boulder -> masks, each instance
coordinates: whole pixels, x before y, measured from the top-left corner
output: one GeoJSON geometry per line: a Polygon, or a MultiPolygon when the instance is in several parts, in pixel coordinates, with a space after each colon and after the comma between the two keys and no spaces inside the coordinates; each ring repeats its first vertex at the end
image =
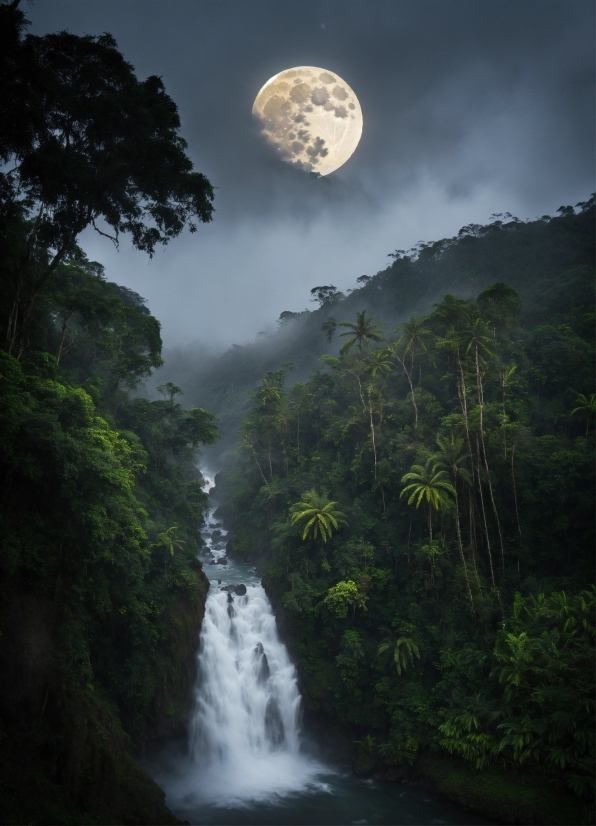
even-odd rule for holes
{"type": "Polygon", "coordinates": [[[232,584],[224,586],[219,590],[227,591],[227,592],[235,594],[239,596],[244,596],[247,592],[247,587],[243,584],[232,584]]]}

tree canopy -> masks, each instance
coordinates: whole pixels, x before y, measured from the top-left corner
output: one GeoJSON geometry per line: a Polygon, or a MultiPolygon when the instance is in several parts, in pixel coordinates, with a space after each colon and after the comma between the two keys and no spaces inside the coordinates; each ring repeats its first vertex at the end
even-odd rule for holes
{"type": "Polygon", "coordinates": [[[0,526],[0,662],[5,690],[0,693],[2,818],[8,822],[176,822],[160,800],[159,790],[128,753],[132,742],[140,749],[156,729],[183,727],[193,676],[194,650],[208,586],[197,557],[207,500],[197,462],[198,450],[219,438],[215,416],[200,406],[184,408],[176,400],[181,388],[168,382],[163,399],[156,402],[130,393],[162,363],[160,325],[137,292],[108,281],[103,266],[86,258],[76,239],[89,226],[117,243],[121,233],[129,233],[136,248],[148,252],[212,216],[213,190],[205,177],[193,170],[180,129],[177,108],[156,76],[140,82],[109,35],[79,37],[66,32],[41,36],[26,35],[27,21],[16,0],[0,4],[0,316],[0,526]],[[96,773],[99,766],[111,795],[102,801],[96,773]],[[41,653],[33,659],[27,655],[32,638],[41,653]]]}
{"type": "Polygon", "coordinates": [[[315,345],[323,355],[307,382],[290,384],[290,374],[279,376],[272,401],[265,407],[257,393],[241,431],[250,434],[248,449],[230,453],[218,478],[222,516],[230,532],[230,552],[263,564],[266,588],[282,608],[285,629],[297,655],[306,706],[366,745],[368,765],[397,772],[430,754],[456,755],[475,772],[487,769],[555,792],[580,809],[592,794],[594,741],[593,593],[585,588],[594,575],[593,453],[594,449],[594,199],[549,221],[467,228],[459,237],[424,247],[417,260],[401,257],[334,308],[334,315],[372,295],[378,312],[393,299],[401,301],[402,325],[387,325],[381,342],[372,338],[372,311],[361,307],[344,328],[352,349],[326,347],[320,314],[282,354],[299,360],[301,348],[315,345]],[[309,542],[329,506],[343,514],[347,524],[309,542]],[[469,274],[461,293],[430,299],[437,285],[447,282],[452,272],[469,274]],[[417,287],[426,283],[428,311],[413,315],[417,287]],[[490,269],[494,281],[473,287],[490,269]],[[515,286],[505,279],[517,272],[515,286]]]}
{"type": "Polygon", "coordinates": [[[0,225],[6,234],[14,221],[29,220],[28,230],[9,260],[15,295],[8,330],[9,348],[13,351],[28,322],[34,300],[57,266],[72,252],[78,235],[90,225],[117,244],[121,232],[130,234],[134,246],[153,255],[156,247],[179,235],[185,226],[194,233],[197,221],[211,221],[213,190],[205,176],[195,171],[187,154],[176,103],[167,95],[162,80],[155,76],[139,81],[110,34],[82,37],[65,32],[36,36],[24,33],[28,23],[17,2],[0,6],[0,27],[3,47],[0,62],[0,81],[3,91],[0,112],[0,157],[6,166],[0,174],[0,225]]]}

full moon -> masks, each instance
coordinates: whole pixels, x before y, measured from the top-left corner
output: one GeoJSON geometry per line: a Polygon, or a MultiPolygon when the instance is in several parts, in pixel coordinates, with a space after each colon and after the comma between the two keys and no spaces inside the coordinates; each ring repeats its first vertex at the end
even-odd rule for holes
{"type": "Polygon", "coordinates": [[[267,142],[273,146],[282,160],[308,172],[316,172],[323,176],[330,174],[343,165],[352,155],[358,144],[362,133],[363,119],[359,102],[351,87],[336,74],[320,68],[307,66],[289,69],[276,74],[260,90],[253,105],[253,114],[259,122],[267,142]]]}

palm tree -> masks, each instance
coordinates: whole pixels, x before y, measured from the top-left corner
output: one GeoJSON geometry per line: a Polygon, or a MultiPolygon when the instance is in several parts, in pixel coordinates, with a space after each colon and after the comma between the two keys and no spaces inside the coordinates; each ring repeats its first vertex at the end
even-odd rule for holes
{"type": "Polygon", "coordinates": [[[163,547],[168,550],[171,557],[173,557],[177,548],[179,550],[186,544],[183,540],[175,538],[179,528],[177,524],[175,524],[165,531],[160,533],[157,535],[158,545],[163,547]]]}
{"type": "Polygon", "coordinates": [[[480,362],[484,355],[491,356],[492,353],[487,345],[491,342],[491,338],[488,334],[488,325],[482,319],[478,318],[465,329],[464,334],[466,345],[466,354],[473,353],[478,377],[480,373],[480,362]]]}
{"type": "Polygon", "coordinates": [[[408,665],[414,668],[414,655],[420,660],[420,654],[419,649],[415,642],[410,638],[401,636],[396,640],[387,640],[379,645],[376,655],[380,658],[389,651],[393,651],[393,661],[398,674],[401,676],[402,672],[407,670],[408,665]]]}
{"type": "MultiPolygon", "coordinates": [[[[309,539],[313,541],[319,539],[323,545],[330,539],[334,531],[339,530],[340,525],[348,525],[343,513],[336,509],[337,503],[319,495],[314,489],[304,493],[301,500],[290,507],[292,525],[301,522],[302,538],[303,542],[309,539]]],[[[308,578],[308,557],[305,561],[307,580],[308,578]]]]}
{"type": "MultiPolygon", "coordinates": [[[[366,388],[367,402],[365,402],[359,375],[357,379],[364,413],[368,416],[374,459],[374,478],[377,479],[377,458],[376,431],[374,422],[372,397],[374,384],[374,380],[378,377],[381,379],[391,372],[391,361],[394,354],[389,347],[371,352],[364,370],[374,379],[366,388]]],[[[383,402],[382,390],[377,390],[379,429],[381,425],[383,402]]],[[[352,375],[356,374],[352,367],[352,375]]],[[[384,512],[385,507],[383,503],[384,512]]]]}
{"type": "Polygon", "coordinates": [[[448,509],[451,504],[450,495],[456,496],[455,488],[449,481],[448,473],[431,457],[424,466],[416,464],[412,466],[411,470],[402,477],[401,483],[410,482],[401,491],[400,498],[409,493],[408,505],[415,503],[417,510],[422,502],[426,501],[428,508],[429,530],[429,539],[432,544],[432,513],[433,509],[437,512],[448,509]]]}
{"type": "Polygon", "coordinates": [[[256,399],[260,402],[261,407],[266,408],[274,408],[279,405],[282,399],[282,395],[283,391],[281,385],[274,379],[270,373],[267,373],[261,381],[261,385],[258,389],[255,394],[256,399]]]}
{"type": "Polygon", "coordinates": [[[410,353],[411,370],[413,371],[416,351],[419,347],[422,351],[426,352],[425,338],[432,335],[431,331],[425,328],[425,319],[416,320],[415,314],[412,314],[410,320],[402,324],[398,329],[402,334],[397,343],[397,347],[404,346],[404,358],[410,353]]]}
{"type": "Polygon", "coordinates": [[[596,394],[592,394],[588,397],[584,394],[578,394],[576,401],[577,407],[569,414],[572,415],[579,413],[583,413],[586,417],[586,435],[588,435],[590,420],[596,416],[596,394]]]}
{"type": "Polygon", "coordinates": [[[338,502],[330,501],[313,490],[303,493],[302,500],[291,506],[291,525],[303,521],[302,534],[302,540],[320,538],[322,543],[326,543],[335,531],[339,530],[339,526],[348,524],[343,513],[336,509],[338,502]]]}
{"type": "Polygon", "coordinates": [[[378,376],[384,376],[391,372],[391,361],[393,356],[393,352],[389,348],[372,351],[369,357],[367,368],[370,375],[374,378],[378,376]]]}
{"type": "Polygon", "coordinates": [[[469,325],[464,332],[464,342],[466,346],[465,354],[473,354],[475,366],[478,399],[480,414],[480,426],[481,436],[483,433],[483,410],[484,402],[481,365],[484,356],[492,356],[492,352],[489,350],[488,345],[491,341],[488,331],[487,324],[482,319],[478,318],[469,325]]]}
{"type": "Polygon", "coordinates": [[[410,386],[411,396],[415,414],[415,429],[417,429],[418,421],[418,413],[413,382],[413,374],[416,351],[417,347],[426,352],[426,346],[423,339],[427,336],[431,335],[430,331],[424,328],[422,319],[417,321],[413,313],[409,321],[403,324],[396,330],[403,333],[392,348],[392,352],[401,365],[406,375],[410,386]],[[410,370],[406,365],[406,359],[409,354],[410,358],[410,370]]]}
{"type": "Polygon", "coordinates": [[[375,323],[374,317],[366,317],[366,310],[357,313],[356,323],[348,322],[342,322],[338,325],[349,329],[345,332],[340,334],[340,337],[351,336],[341,347],[340,352],[343,355],[347,354],[354,344],[358,343],[358,348],[361,352],[363,345],[370,349],[371,342],[381,342],[383,339],[383,326],[375,323]]]}
{"type": "MultiPolygon", "coordinates": [[[[176,550],[181,550],[186,543],[182,540],[176,538],[176,534],[179,529],[179,525],[175,524],[173,526],[162,532],[157,535],[156,547],[162,547],[168,551],[171,557],[173,558],[176,550]]],[[[169,579],[167,570],[168,566],[167,555],[164,561],[164,575],[167,581],[169,579]]]]}
{"type": "MultiPolygon", "coordinates": [[[[465,484],[471,484],[472,480],[469,471],[462,465],[471,457],[464,449],[465,443],[463,437],[457,437],[452,433],[450,438],[438,436],[436,440],[440,450],[434,457],[438,463],[442,464],[449,468],[454,483],[455,513],[456,528],[461,559],[463,567],[472,613],[474,613],[474,604],[463,546],[460,523],[459,504],[457,489],[457,482],[460,478],[465,484]]],[[[479,583],[474,554],[472,554],[477,585],[479,583]]]]}
{"type": "Polygon", "coordinates": [[[436,440],[440,450],[434,456],[436,461],[448,467],[454,480],[460,479],[469,484],[471,480],[469,472],[463,465],[470,457],[464,450],[465,443],[463,437],[457,437],[451,433],[449,438],[438,436],[436,440]]]}

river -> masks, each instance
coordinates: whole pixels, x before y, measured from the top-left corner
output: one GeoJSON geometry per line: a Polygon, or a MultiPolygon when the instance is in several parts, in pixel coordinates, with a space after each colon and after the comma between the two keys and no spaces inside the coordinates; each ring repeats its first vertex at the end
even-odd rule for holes
{"type": "Polygon", "coordinates": [[[211,517],[204,535],[208,545],[202,557],[205,572],[211,583],[200,638],[194,708],[189,725],[188,744],[184,754],[164,754],[147,768],[166,792],[166,803],[179,819],[194,824],[364,824],[485,824],[490,822],[418,787],[357,778],[340,768],[321,761],[305,745],[301,731],[301,701],[295,668],[278,636],[273,610],[253,566],[225,559],[225,530],[211,517]]]}

